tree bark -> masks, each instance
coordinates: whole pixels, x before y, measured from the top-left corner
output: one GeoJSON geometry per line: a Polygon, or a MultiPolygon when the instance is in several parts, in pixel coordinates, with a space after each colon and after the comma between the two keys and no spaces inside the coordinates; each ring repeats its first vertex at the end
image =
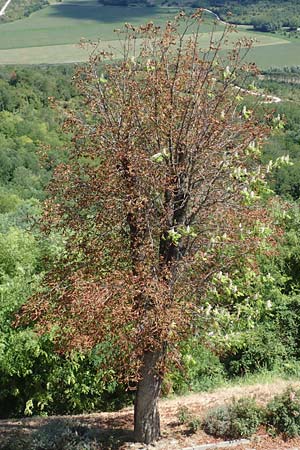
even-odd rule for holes
{"type": "Polygon", "coordinates": [[[157,372],[156,367],[157,363],[161,356],[161,352],[157,351],[155,352],[145,352],[143,359],[143,364],[141,372],[141,379],[138,383],[134,411],[134,436],[136,441],[149,444],[160,438],[160,418],[157,404],[161,388],[162,379],[157,372]]]}

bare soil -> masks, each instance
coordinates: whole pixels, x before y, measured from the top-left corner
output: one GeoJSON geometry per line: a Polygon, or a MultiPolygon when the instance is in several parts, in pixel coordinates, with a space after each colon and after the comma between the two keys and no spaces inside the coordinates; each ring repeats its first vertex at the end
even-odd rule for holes
{"type": "MultiPolygon", "coordinates": [[[[187,424],[180,425],[177,411],[186,406],[192,415],[201,418],[207,410],[230,401],[233,397],[237,399],[241,397],[254,397],[258,404],[264,405],[275,395],[280,393],[289,386],[300,387],[300,382],[293,382],[282,380],[277,380],[271,383],[246,386],[239,386],[227,388],[221,388],[209,393],[198,393],[170,399],[161,399],[160,405],[162,432],[162,437],[155,445],[147,446],[133,442],[132,430],[133,426],[133,408],[129,407],[117,412],[91,414],[71,416],[37,417],[14,420],[0,420],[0,450],[31,450],[28,444],[31,435],[35,432],[51,422],[56,423],[80,424],[81,427],[95,433],[95,437],[100,444],[99,449],[140,450],[148,448],[154,450],[179,450],[189,447],[195,447],[202,444],[217,443],[222,441],[205,434],[201,429],[192,435],[187,424]]],[[[250,444],[244,444],[234,448],[238,450],[300,450],[300,438],[285,441],[282,437],[272,438],[266,434],[265,430],[261,429],[251,440],[250,444]]]]}

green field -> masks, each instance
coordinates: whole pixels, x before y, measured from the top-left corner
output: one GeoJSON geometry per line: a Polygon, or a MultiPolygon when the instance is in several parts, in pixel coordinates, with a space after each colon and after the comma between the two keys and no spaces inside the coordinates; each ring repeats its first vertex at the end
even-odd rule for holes
{"type": "Polygon", "coordinates": [[[109,40],[114,39],[113,29],[118,28],[126,22],[136,24],[151,20],[160,23],[165,22],[170,16],[170,11],[166,9],[149,8],[145,7],[136,8],[103,6],[99,5],[97,1],[92,1],[76,0],[72,2],[57,3],[38,11],[27,18],[13,22],[0,25],[0,49],[68,44],[77,43],[83,38],[95,40],[100,37],[104,40],[109,40]]]}
{"type": "MultiPolygon", "coordinates": [[[[141,7],[124,7],[102,6],[95,0],[67,0],[61,3],[56,3],[33,14],[28,18],[0,25],[0,64],[14,64],[65,63],[87,60],[88,51],[80,49],[77,45],[82,38],[94,41],[101,40],[106,48],[109,43],[118,47],[117,37],[113,30],[121,27],[126,21],[136,25],[152,20],[158,24],[162,24],[176,13],[176,9],[141,7]]],[[[257,34],[243,29],[238,36],[245,35],[249,37],[254,37],[259,40],[254,44],[256,48],[251,53],[250,60],[255,60],[260,66],[300,64],[300,42],[291,42],[270,34],[257,34]]],[[[212,27],[212,22],[208,20],[203,23],[202,47],[205,48],[208,44],[212,27]]],[[[224,26],[219,24],[215,29],[220,33],[224,26]]]]}
{"type": "Polygon", "coordinates": [[[265,47],[263,46],[254,48],[251,53],[248,59],[253,60],[259,67],[263,68],[267,68],[273,66],[281,67],[288,66],[300,66],[300,41],[296,40],[294,41],[287,41],[287,45],[278,43],[278,45],[269,46],[265,47]]]}

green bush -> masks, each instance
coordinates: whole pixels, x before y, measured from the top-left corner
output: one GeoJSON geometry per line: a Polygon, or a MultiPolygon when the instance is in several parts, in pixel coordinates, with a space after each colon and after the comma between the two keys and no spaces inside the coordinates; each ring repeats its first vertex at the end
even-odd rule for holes
{"type": "Polygon", "coordinates": [[[193,416],[190,420],[188,424],[189,430],[190,433],[193,434],[197,432],[200,427],[201,423],[201,422],[200,418],[193,416]]]}
{"type": "Polygon", "coordinates": [[[249,437],[256,432],[259,426],[263,421],[263,412],[261,408],[257,406],[254,400],[249,398],[243,398],[238,400],[234,400],[231,404],[218,407],[209,412],[203,421],[202,426],[205,432],[216,437],[235,439],[242,437],[249,437]]]}
{"type": "Polygon", "coordinates": [[[169,374],[165,378],[164,383],[163,392],[168,394],[171,393],[183,394],[192,391],[206,391],[219,385],[224,381],[224,370],[217,356],[212,353],[209,349],[200,344],[198,338],[193,338],[188,341],[183,343],[181,347],[181,368],[173,367],[169,374]]]}
{"type": "Polygon", "coordinates": [[[70,414],[102,409],[116,409],[131,401],[131,399],[125,388],[116,382],[113,371],[101,371],[99,367],[104,357],[108,357],[112,348],[111,342],[107,342],[87,353],[74,353],[67,357],[56,353],[51,335],[38,336],[30,326],[17,328],[12,325],[16,313],[27,298],[31,296],[39,287],[42,275],[42,254],[47,255],[47,260],[54,259],[61,248],[60,241],[53,236],[52,241],[40,243],[38,236],[11,226],[6,233],[0,233],[0,405],[0,419],[37,414],[70,414]]]}
{"type": "Polygon", "coordinates": [[[190,412],[189,408],[185,406],[181,406],[178,410],[177,412],[177,416],[178,420],[181,425],[187,425],[188,429],[189,434],[193,434],[197,432],[201,424],[201,420],[190,412]]]}
{"type": "Polygon", "coordinates": [[[186,424],[190,420],[191,414],[189,408],[186,406],[182,406],[178,408],[177,413],[177,417],[180,425],[186,424]]]}
{"type": "Polygon", "coordinates": [[[124,387],[117,383],[114,379],[113,373],[99,371],[99,360],[101,356],[96,349],[87,354],[78,353],[66,358],[55,353],[51,340],[46,337],[39,338],[28,330],[13,333],[10,337],[11,346],[0,357],[0,418],[15,417],[38,414],[64,414],[88,412],[96,410],[112,410],[117,409],[131,402],[131,396],[126,392],[124,387]]]}
{"type": "Polygon", "coordinates": [[[300,389],[296,390],[292,388],[288,388],[285,392],[274,397],[272,401],[268,403],[267,410],[266,423],[270,433],[282,433],[288,437],[300,436],[300,389]]]}
{"type": "Polygon", "coordinates": [[[271,371],[277,368],[277,366],[282,364],[282,361],[287,360],[287,349],[280,340],[276,330],[268,329],[272,327],[267,321],[265,324],[260,324],[254,329],[244,333],[244,339],[236,345],[233,345],[220,356],[221,363],[223,363],[226,371],[230,377],[243,376],[248,373],[254,373],[260,370],[266,370],[271,371]]]}

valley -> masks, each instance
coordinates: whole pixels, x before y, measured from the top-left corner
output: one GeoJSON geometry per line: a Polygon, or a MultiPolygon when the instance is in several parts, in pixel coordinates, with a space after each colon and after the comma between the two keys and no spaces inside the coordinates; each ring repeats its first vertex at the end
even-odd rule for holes
{"type": "MultiPolygon", "coordinates": [[[[175,15],[178,9],[162,7],[148,7],[102,6],[95,0],[66,0],[60,3],[54,3],[40,10],[21,20],[1,24],[0,55],[0,64],[46,64],[69,63],[86,61],[90,50],[80,48],[79,44],[82,39],[94,42],[101,41],[101,48],[117,50],[120,45],[118,36],[113,29],[119,29],[126,22],[138,25],[151,21],[159,25],[175,15]]],[[[254,47],[248,59],[256,63],[263,68],[271,66],[300,65],[300,42],[277,35],[255,32],[249,28],[242,26],[237,28],[239,33],[234,35],[234,40],[243,37],[254,39],[254,47]]],[[[225,25],[214,21],[207,11],[204,16],[202,45],[204,48],[208,45],[212,28],[221,33],[225,25]]]]}

